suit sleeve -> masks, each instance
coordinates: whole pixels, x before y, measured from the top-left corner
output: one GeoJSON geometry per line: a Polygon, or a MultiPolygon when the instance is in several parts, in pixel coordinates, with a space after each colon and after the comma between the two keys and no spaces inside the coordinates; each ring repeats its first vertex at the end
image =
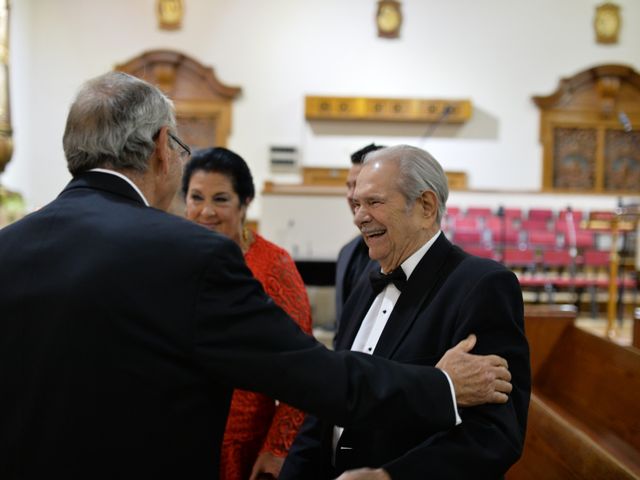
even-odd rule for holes
{"type": "Polygon", "coordinates": [[[279,480],[291,480],[303,478],[307,480],[320,480],[328,478],[328,474],[326,471],[331,463],[331,459],[327,456],[331,453],[329,448],[325,448],[322,441],[325,428],[329,428],[326,424],[316,417],[312,415],[307,415],[289,452],[279,476],[279,480]]]}
{"type": "Polygon", "coordinates": [[[477,333],[478,341],[473,353],[480,354],[498,354],[507,359],[512,376],[513,390],[507,403],[503,405],[486,405],[460,409],[461,424],[450,430],[437,433],[402,456],[382,466],[389,472],[392,479],[424,479],[497,478],[502,476],[521,455],[523,447],[530,390],[530,376],[528,347],[524,334],[522,295],[518,283],[513,273],[506,270],[496,270],[484,276],[471,288],[460,306],[454,344],[463,339],[470,333],[477,333]]]}
{"type": "Polygon", "coordinates": [[[436,368],[404,365],[358,353],[330,351],[300,329],[265,293],[246,267],[238,247],[231,242],[219,239],[208,262],[203,268],[193,308],[193,358],[214,381],[223,381],[234,387],[261,392],[340,426],[372,424],[381,427],[421,425],[437,431],[449,428],[455,423],[447,381],[443,373],[436,368]]]}

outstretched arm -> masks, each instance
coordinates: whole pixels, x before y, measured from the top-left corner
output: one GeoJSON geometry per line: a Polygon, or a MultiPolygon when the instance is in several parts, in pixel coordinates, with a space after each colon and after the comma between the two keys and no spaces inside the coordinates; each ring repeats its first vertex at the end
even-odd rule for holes
{"type": "MultiPolygon", "coordinates": [[[[223,380],[236,387],[265,393],[341,426],[354,425],[402,428],[415,428],[416,424],[433,431],[447,430],[454,425],[455,419],[448,381],[442,372],[434,367],[402,365],[387,360],[353,352],[332,352],[301,331],[297,325],[265,295],[257,281],[252,278],[237,247],[230,242],[220,242],[212,254],[211,263],[204,271],[194,309],[193,355],[195,361],[211,372],[212,382],[223,380]]],[[[486,378],[480,381],[489,384],[495,383],[486,378]]]]}

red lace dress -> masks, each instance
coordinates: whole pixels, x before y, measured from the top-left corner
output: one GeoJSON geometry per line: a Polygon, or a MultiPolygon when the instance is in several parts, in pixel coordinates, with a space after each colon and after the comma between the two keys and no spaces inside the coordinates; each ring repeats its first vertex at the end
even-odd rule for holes
{"type": "MultiPolygon", "coordinates": [[[[304,418],[304,413],[283,403],[276,404],[274,400],[262,394],[241,390],[234,390],[222,446],[220,480],[248,480],[258,454],[267,451],[279,457],[285,457],[304,418]]],[[[311,310],[304,284],[291,257],[286,251],[255,233],[255,240],[245,255],[247,265],[270,297],[297,322],[303,331],[311,334],[311,310]]]]}

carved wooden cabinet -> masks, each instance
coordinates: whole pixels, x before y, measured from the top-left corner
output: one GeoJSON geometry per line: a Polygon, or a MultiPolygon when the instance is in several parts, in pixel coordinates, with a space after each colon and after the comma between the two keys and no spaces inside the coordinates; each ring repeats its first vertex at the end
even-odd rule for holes
{"type": "Polygon", "coordinates": [[[606,192],[611,193],[640,193],[640,76],[632,68],[621,65],[604,65],[585,70],[572,77],[561,80],[558,90],[548,96],[537,96],[532,98],[541,111],[540,135],[544,150],[543,189],[547,191],[578,191],[588,193],[606,192]]]}
{"type": "Polygon", "coordinates": [[[217,146],[225,146],[231,130],[231,121],[232,101],[241,92],[240,88],[225,85],[218,80],[212,68],[203,65],[194,59],[179,52],[168,50],[155,50],[144,53],[127,62],[116,66],[116,70],[123,71],[143,79],[159,87],[174,102],[179,133],[185,142],[194,148],[217,146]]]}

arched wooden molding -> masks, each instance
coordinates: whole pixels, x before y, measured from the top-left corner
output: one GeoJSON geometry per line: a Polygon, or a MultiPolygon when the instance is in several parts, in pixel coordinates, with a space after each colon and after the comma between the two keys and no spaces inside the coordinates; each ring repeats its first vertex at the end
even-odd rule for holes
{"type": "Polygon", "coordinates": [[[544,150],[543,185],[544,190],[567,191],[634,193],[640,190],[640,75],[630,66],[609,64],[593,67],[568,78],[562,79],[556,91],[546,96],[534,96],[533,100],[541,111],[540,137],[544,150]]]}
{"type": "Polygon", "coordinates": [[[226,146],[231,127],[232,101],[241,93],[241,88],[223,84],[217,77],[213,69],[204,65],[185,54],[170,50],[152,50],[144,53],[122,64],[117,65],[115,69],[136,76],[156,85],[174,101],[179,131],[185,142],[196,148],[215,146],[226,146]]]}

